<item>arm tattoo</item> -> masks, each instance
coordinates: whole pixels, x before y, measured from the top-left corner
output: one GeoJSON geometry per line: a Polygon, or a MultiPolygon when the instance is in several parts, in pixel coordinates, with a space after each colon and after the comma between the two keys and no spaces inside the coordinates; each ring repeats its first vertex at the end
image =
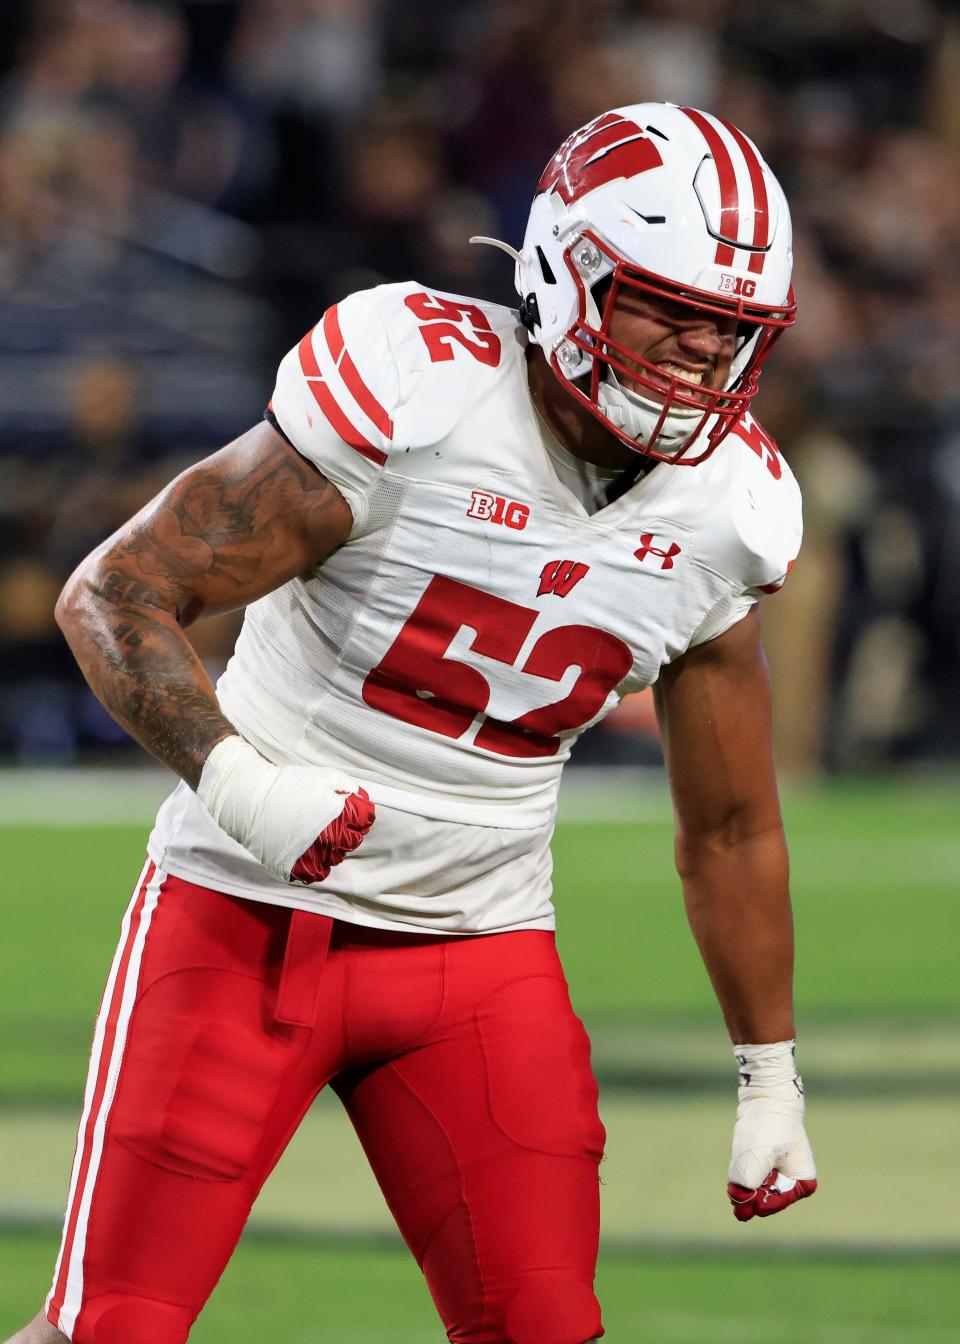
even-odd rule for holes
{"type": "Polygon", "coordinates": [[[244,440],[185,473],[80,569],[65,591],[60,610],[61,624],[89,684],[113,717],[140,743],[195,788],[207,755],[216,743],[236,731],[220,710],[211,682],[182,629],[202,615],[241,607],[310,567],[346,538],[350,525],[349,511],[336,489],[278,438],[268,451],[243,448],[244,440]]]}

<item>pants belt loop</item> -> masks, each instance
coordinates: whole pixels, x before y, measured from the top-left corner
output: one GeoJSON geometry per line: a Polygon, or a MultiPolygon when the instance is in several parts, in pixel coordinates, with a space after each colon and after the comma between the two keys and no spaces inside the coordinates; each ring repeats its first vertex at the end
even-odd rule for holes
{"type": "Polygon", "coordinates": [[[334,921],[331,917],[295,908],[292,912],[287,936],[284,959],[276,1002],[275,1020],[288,1025],[313,1027],[315,1021],[320,979],[328,953],[334,921]]]}

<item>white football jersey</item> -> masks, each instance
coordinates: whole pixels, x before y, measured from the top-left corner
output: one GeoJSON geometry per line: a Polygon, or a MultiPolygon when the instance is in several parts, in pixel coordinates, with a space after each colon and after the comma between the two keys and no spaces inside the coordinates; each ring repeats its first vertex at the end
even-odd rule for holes
{"type": "Polygon", "coordinates": [[[760,426],[749,416],[702,465],[686,468],[660,464],[615,501],[591,514],[558,476],[529,395],[523,330],[512,310],[404,283],[353,294],[331,310],[281,363],[270,409],[284,435],[340,489],[354,516],[350,539],[324,562],[248,608],[234,657],[216,688],[225,714],[272,761],[333,765],[358,778],[377,805],[377,819],[362,846],[313,888],[285,886],[219,830],[184,784],[164,806],[151,841],[151,855],[169,871],[220,889],[385,927],[408,926],[463,933],[551,925],[549,843],[561,770],[580,731],[602,718],[623,695],[652,685],[664,665],[740,620],[761,593],[780,588],[800,546],[800,496],[792,473],[760,426]]]}

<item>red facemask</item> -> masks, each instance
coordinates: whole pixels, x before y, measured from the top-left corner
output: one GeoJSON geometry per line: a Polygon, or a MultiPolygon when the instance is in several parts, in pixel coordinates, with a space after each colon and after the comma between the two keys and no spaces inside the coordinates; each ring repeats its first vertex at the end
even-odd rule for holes
{"type": "Polygon", "coordinates": [[[564,259],[577,287],[580,299],[577,320],[567,333],[566,341],[592,359],[588,391],[564,374],[560,354],[562,345],[552,352],[549,360],[555,373],[570,394],[624,444],[646,456],[678,465],[693,466],[705,460],[744,415],[756,392],[761,368],[782,332],[795,323],[796,305],[791,288],[785,306],[775,310],[742,298],[677,286],[672,282],[632,267],[588,230],[582,235],[614,263],[598,329],[588,323],[588,290],[567,249],[564,259]],[[632,291],[688,308],[698,316],[708,314],[736,320],[738,327],[732,381],[726,389],[709,389],[672,376],[608,335],[619,295],[632,291]],[[651,433],[641,442],[612,421],[600,405],[599,394],[608,368],[635,393],[663,407],[651,433]],[[690,417],[691,433],[680,446],[663,452],[663,430],[671,411],[701,412],[698,418],[690,417]],[[691,451],[700,439],[700,451],[691,451]]]}

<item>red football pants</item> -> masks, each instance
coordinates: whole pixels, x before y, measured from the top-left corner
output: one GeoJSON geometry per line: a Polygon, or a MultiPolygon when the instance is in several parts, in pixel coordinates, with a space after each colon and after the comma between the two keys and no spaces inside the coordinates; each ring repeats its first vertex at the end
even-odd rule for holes
{"type": "Polygon", "coordinates": [[[532,931],[463,938],[388,933],[224,895],[165,874],[148,863],[127,913],[97,1023],[60,1255],[47,1308],[48,1319],[77,1344],[181,1344],[227,1263],[258,1192],[320,1089],[331,1082],[351,1118],[398,1226],[424,1274],[451,1341],[467,1344],[579,1344],[603,1333],[593,1287],[599,1229],[598,1168],[604,1141],[585,1030],[573,1012],[551,933],[532,931]]]}

